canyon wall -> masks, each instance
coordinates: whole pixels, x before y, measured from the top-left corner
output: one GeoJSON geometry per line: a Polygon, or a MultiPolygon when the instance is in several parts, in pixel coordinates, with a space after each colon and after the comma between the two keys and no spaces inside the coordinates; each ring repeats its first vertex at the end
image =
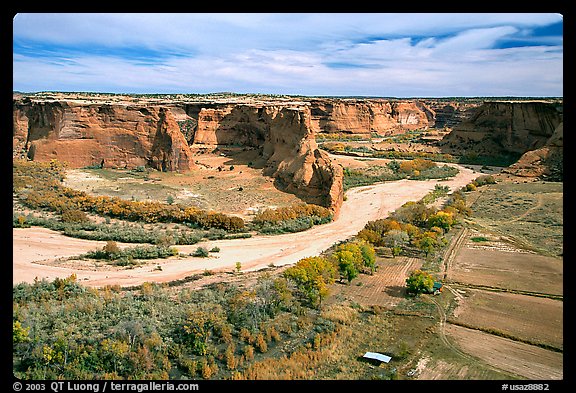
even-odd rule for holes
{"type": "Polygon", "coordinates": [[[435,113],[424,103],[417,100],[401,101],[378,99],[350,100],[322,99],[310,100],[311,122],[312,129],[316,132],[335,133],[367,134],[373,132],[383,135],[392,135],[416,129],[426,129],[434,126],[435,120],[435,113]]]}
{"type": "Polygon", "coordinates": [[[339,207],[344,199],[342,186],[343,174],[341,166],[332,163],[327,153],[318,149],[315,138],[315,132],[311,125],[311,115],[309,105],[247,104],[230,104],[224,103],[207,105],[203,104],[187,104],[183,110],[195,126],[189,140],[189,144],[220,145],[235,145],[262,148],[261,154],[266,161],[264,174],[275,178],[278,187],[301,197],[308,202],[330,207],[339,207]]]}
{"type": "Polygon", "coordinates": [[[39,102],[25,100],[14,102],[13,109],[14,126],[13,131],[13,147],[16,151],[25,152],[30,159],[44,161],[55,159],[67,163],[72,168],[101,165],[105,167],[126,168],[148,165],[156,169],[165,171],[190,170],[195,167],[192,153],[170,111],[162,107],[85,104],[69,101],[39,102]]]}
{"type": "Polygon", "coordinates": [[[524,153],[517,162],[504,169],[503,172],[523,177],[532,177],[546,179],[554,181],[563,181],[563,123],[559,123],[554,132],[542,147],[524,153]]]}
{"type": "Polygon", "coordinates": [[[489,156],[512,154],[520,156],[519,160],[504,171],[518,176],[535,177],[545,177],[555,180],[563,180],[563,106],[561,102],[551,102],[529,101],[521,102],[507,101],[487,102],[473,110],[470,117],[456,125],[450,133],[445,136],[439,144],[446,152],[461,154],[471,153],[489,156]]]}
{"type": "Polygon", "coordinates": [[[469,118],[456,125],[451,132],[444,137],[440,145],[454,148],[461,152],[470,151],[480,154],[515,153],[520,154],[543,147],[562,121],[562,108],[561,104],[549,102],[529,101],[530,102],[496,101],[494,102],[486,102],[474,110],[469,118]]]}
{"type": "Polygon", "coordinates": [[[265,161],[264,174],[273,177],[278,187],[307,201],[331,208],[337,214],[343,198],[343,171],[339,165],[333,164],[327,153],[318,150],[310,123],[310,111],[308,106],[261,104],[198,103],[124,105],[58,100],[52,101],[32,100],[25,98],[13,101],[13,150],[15,155],[24,153],[32,160],[47,161],[53,159],[68,163],[70,167],[100,166],[118,168],[132,168],[146,165],[162,171],[187,171],[195,169],[194,154],[190,147],[195,144],[248,146],[258,148],[265,161]]]}
{"type": "Polygon", "coordinates": [[[498,102],[434,100],[340,99],[294,99],[262,100],[246,98],[242,100],[191,100],[138,98],[130,97],[92,99],[84,97],[63,98],[27,96],[13,98],[13,156],[27,155],[30,159],[44,161],[55,159],[66,162],[72,167],[98,166],[121,168],[148,166],[164,171],[188,171],[196,169],[193,146],[235,145],[256,148],[265,162],[264,174],[273,177],[278,188],[295,194],[309,202],[329,207],[337,212],[342,202],[343,171],[326,153],[318,149],[315,139],[316,133],[377,133],[381,135],[392,135],[415,129],[448,127],[453,129],[437,145],[445,152],[459,155],[469,153],[492,155],[512,153],[526,156],[509,170],[523,175],[539,173],[552,176],[562,172],[562,102],[498,102]]]}

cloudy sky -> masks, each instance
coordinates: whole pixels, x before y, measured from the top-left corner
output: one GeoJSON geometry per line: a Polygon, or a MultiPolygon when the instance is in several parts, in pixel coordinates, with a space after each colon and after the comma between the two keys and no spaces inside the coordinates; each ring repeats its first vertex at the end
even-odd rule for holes
{"type": "Polygon", "coordinates": [[[26,92],[47,91],[81,91],[127,93],[199,93],[222,92],[310,95],[410,97],[480,96],[563,96],[563,20],[561,15],[536,13],[517,14],[501,13],[444,14],[326,13],[240,13],[156,14],[90,13],[30,14],[16,14],[13,20],[13,90],[26,92]]]}

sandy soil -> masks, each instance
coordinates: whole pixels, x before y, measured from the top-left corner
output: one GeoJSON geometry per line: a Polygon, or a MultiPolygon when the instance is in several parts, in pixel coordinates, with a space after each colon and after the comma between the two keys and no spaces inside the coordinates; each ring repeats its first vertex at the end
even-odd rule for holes
{"type": "Polygon", "coordinates": [[[76,255],[102,247],[105,243],[66,237],[56,232],[41,228],[13,229],[13,283],[32,282],[36,278],[47,278],[66,277],[75,272],[80,281],[91,286],[120,285],[124,286],[137,285],[147,281],[164,282],[180,279],[207,269],[214,271],[234,271],[236,262],[240,262],[243,271],[256,270],[272,264],[279,266],[295,263],[302,258],[317,255],[337,242],[351,237],[361,230],[368,221],[383,218],[407,201],[420,199],[438,184],[449,186],[453,190],[458,189],[477,177],[479,173],[460,166],[460,173],[455,177],[446,181],[429,180],[425,181],[402,180],[352,189],[347,192],[347,201],[343,204],[339,217],[331,223],[314,227],[306,232],[291,234],[268,236],[258,236],[246,239],[211,241],[188,246],[178,246],[180,253],[190,253],[200,246],[210,248],[217,246],[222,250],[209,258],[198,258],[192,257],[152,261],[149,265],[128,269],[109,271],[93,271],[81,270],[69,267],[52,266],[36,263],[47,260],[76,255]],[[158,264],[163,270],[154,270],[158,264]]]}
{"type": "Polygon", "coordinates": [[[495,329],[521,338],[553,345],[559,348],[563,348],[563,302],[558,300],[510,293],[502,293],[474,290],[468,289],[465,301],[460,301],[458,306],[454,311],[454,316],[457,321],[473,326],[495,329]]]}
{"type": "Polygon", "coordinates": [[[563,378],[563,354],[527,344],[522,343],[501,337],[454,325],[449,325],[445,327],[450,335],[464,351],[470,353],[493,366],[531,380],[554,380],[563,378]]]}
{"type": "Polygon", "coordinates": [[[504,288],[559,295],[563,295],[563,259],[540,255],[518,248],[511,243],[503,241],[474,242],[467,238],[464,244],[458,251],[448,275],[449,279],[466,284],[488,285],[504,288]]]}

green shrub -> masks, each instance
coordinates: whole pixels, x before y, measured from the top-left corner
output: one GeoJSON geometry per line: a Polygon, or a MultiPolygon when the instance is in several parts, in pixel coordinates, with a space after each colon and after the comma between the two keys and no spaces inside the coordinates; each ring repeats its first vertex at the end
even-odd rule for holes
{"type": "Polygon", "coordinates": [[[198,247],[195,251],[195,252],[191,254],[191,256],[204,258],[209,256],[209,251],[204,247],[198,247]]]}

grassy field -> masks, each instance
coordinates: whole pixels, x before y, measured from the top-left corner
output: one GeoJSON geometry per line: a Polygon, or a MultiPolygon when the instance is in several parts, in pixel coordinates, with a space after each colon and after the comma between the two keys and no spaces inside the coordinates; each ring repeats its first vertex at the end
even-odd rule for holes
{"type": "Polygon", "coordinates": [[[563,183],[538,181],[525,183],[515,182],[502,182],[490,187],[479,189],[473,198],[477,198],[472,206],[474,221],[483,228],[511,238],[515,242],[523,248],[535,251],[541,254],[552,256],[560,256],[563,252],[563,183]]]}

